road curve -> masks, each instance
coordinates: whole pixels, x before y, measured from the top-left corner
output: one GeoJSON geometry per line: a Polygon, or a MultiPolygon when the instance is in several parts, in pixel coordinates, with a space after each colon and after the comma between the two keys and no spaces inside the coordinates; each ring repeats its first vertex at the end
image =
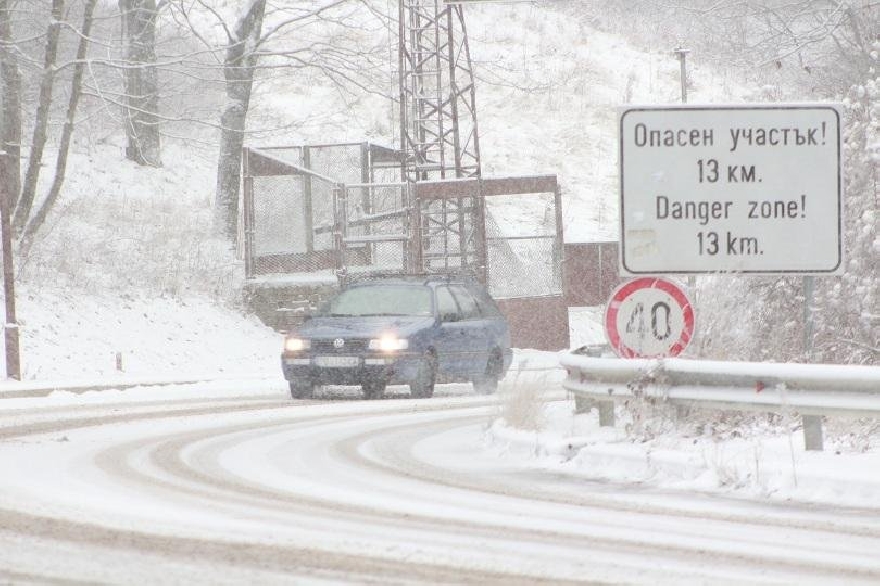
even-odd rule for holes
{"type": "Polygon", "coordinates": [[[547,474],[498,457],[484,447],[487,427],[499,411],[492,398],[452,397],[418,400],[291,402],[275,395],[222,399],[83,404],[72,407],[46,406],[0,412],[0,583],[226,584],[341,583],[695,583],[880,583],[880,515],[875,511],[755,503],[696,494],[668,493],[547,474]]]}

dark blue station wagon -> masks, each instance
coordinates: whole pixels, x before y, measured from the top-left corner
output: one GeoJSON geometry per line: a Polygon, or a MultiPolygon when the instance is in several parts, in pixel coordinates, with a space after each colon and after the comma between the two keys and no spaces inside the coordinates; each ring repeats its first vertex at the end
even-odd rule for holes
{"type": "Polygon", "coordinates": [[[380,398],[388,384],[408,384],[413,397],[432,397],[435,382],[472,382],[476,391],[483,394],[492,394],[511,363],[510,337],[506,320],[483,286],[475,281],[440,276],[383,278],[349,284],[327,302],[301,325],[286,335],[281,359],[284,376],[288,380],[292,398],[310,398],[319,385],[360,385],[366,398],[380,398]]]}

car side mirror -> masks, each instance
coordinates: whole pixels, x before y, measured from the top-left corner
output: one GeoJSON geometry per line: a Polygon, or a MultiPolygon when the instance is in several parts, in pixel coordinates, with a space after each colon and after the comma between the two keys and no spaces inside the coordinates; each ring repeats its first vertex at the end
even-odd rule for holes
{"type": "Polygon", "coordinates": [[[441,322],[445,323],[448,322],[454,322],[459,321],[459,315],[454,312],[449,312],[441,314],[441,322]]]}

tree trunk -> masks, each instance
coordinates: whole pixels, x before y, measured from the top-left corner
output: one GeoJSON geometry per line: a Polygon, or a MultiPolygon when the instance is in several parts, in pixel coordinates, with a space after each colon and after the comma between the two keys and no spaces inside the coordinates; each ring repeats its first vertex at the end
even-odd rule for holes
{"type": "Polygon", "coordinates": [[[9,48],[13,43],[9,0],[0,0],[0,79],[3,91],[2,104],[2,118],[0,136],[0,148],[10,156],[4,158],[6,162],[5,177],[7,181],[6,189],[8,210],[14,210],[21,188],[21,82],[21,76],[15,55],[9,48]]]}
{"type": "Polygon", "coordinates": [[[16,209],[13,229],[16,234],[20,233],[28,220],[33,205],[36,188],[42,162],[42,158],[47,136],[48,117],[52,99],[59,34],[64,7],[64,0],[53,0],[52,7],[51,21],[47,28],[43,71],[39,94],[39,101],[34,126],[30,157],[20,200],[16,209]]]}
{"type": "Polygon", "coordinates": [[[125,126],[128,142],[125,157],[141,165],[157,167],[161,166],[161,144],[159,131],[158,108],[158,81],[155,48],[157,9],[155,0],[119,0],[119,5],[122,12],[122,20],[127,39],[127,60],[124,77],[127,105],[124,109],[125,126]]]}
{"type": "Polygon", "coordinates": [[[55,174],[49,193],[38,211],[27,225],[24,232],[22,249],[26,252],[34,235],[43,223],[48,213],[56,202],[65,178],[69,148],[72,136],[75,116],[82,89],[82,81],[85,68],[85,63],[93,21],[93,13],[97,0],[86,0],[84,8],[82,28],[77,51],[77,55],[72,78],[69,102],[65,121],[60,142],[55,174]]]}
{"type": "Polygon", "coordinates": [[[221,130],[216,201],[216,217],[218,226],[228,238],[233,239],[237,233],[241,172],[241,153],[244,141],[244,134],[257,57],[253,52],[259,40],[266,4],[266,0],[255,0],[247,9],[238,22],[228,47],[224,63],[224,76],[226,80],[227,102],[221,117],[221,130]]]}

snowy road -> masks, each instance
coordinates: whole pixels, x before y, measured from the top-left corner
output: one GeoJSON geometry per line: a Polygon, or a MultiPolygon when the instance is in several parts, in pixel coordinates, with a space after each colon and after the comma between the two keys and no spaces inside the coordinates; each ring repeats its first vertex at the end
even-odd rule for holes
{"type": "Polygon", "coordinates": [[[700,583],[880,583],[880,512],[760,503],[694,494],[670,493],[540,473],[501,460],[481,448],[485,431],[499,410],[489,399],[467,396],[414,400],[290,402],[273,392],[229,398],[56,405],[0,410],[0,583],[214,583],[518,583],[563,582],[700,583]]]}

